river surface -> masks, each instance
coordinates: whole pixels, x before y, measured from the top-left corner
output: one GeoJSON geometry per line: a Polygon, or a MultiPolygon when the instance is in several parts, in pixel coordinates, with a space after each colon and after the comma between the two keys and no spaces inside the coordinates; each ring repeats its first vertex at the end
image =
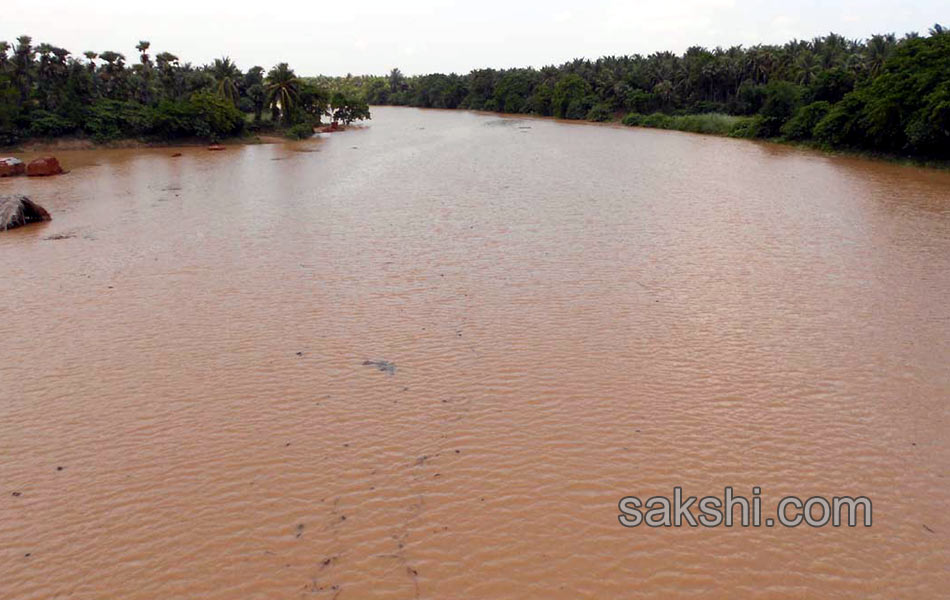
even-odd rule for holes
{"type": "Polygon", "coordinates": [[[26,193],[52,212],[53,222],[0,233],[0,595],[5,599],[326,598],[349,599],[806,598],[939,598],[950,585],[950,173],[819,154],[779,146],[688,134],[445,111],[376,108],[367,127],[299,143],[235,147],[59,152],[66,176],[0,180],[0,194],[26,193]],[[687,495],[723,495],[725,485],[750,499],[759,485],[766,518],[782,496],[867,496],[874,502],[872,527],[623,528],[616,503],[624,496],[672,495],[675,485],[687,495]]]}

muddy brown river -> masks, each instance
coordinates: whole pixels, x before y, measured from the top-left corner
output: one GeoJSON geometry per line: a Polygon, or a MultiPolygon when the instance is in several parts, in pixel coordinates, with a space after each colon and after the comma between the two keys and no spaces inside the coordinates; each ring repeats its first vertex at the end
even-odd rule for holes
{"type": "Polygon", "coordinates": [[[299,143],[236,147],[58,152],[68,174],[47,179],[0,179],[0,194],[24,193],[48,208],[55,220],[0,234],[0,597],[7,599],[326,599],[942,598],[950,584],[950,174],[744,141],[677,133],[444,111],[378,108],[365,128],[299,143]],[[874,502],[872,527],[621,527],[617,515],[621,497],[670,496],[675,485],[691,496],[722,495],[726,485],[748,498],[760,486],[765,517],[784,496],[866,496],[874,502]]]}

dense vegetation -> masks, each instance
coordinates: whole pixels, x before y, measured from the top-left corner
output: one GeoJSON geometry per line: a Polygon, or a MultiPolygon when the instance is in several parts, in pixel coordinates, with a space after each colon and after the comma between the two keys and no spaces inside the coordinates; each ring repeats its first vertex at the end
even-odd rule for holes
{"type": "Polygon", "coordinates": [[[668,52],[574,61],[558,66],[504,70],[480,69],[466,75],[440,74],[406,77],[396,68],[386,77],[348,78],[347,83],[358,86],[369,103],[444,108],[464,108],[604,121],[622,117],[625,124],[742,136],[812,141],[828,146],[941,158],[950,158],[950,32],[937,24],[926,38],[912,33],[898,40],[895,35],[876,35],[865,41],[848,40],[835,33],[809,41],[793,41],[781,46],[732,47],[726,50],[691,47],[681,57],[668,52]]]}
{"type": "Polygon", "coordinates": [[[196,67],[165,51],[152,58],[147,40],[137,44],[138,62],[127,66],[125,56],[113,51],[84,53],[84,59],[73,57],[69,51],[47,44],[33,45],[30,36],[20,36],[14,46],[0,40],[0,145],[10,145],[23,138],[85,135],[99,141],[128,137],[165,140],[194,137],[212,140],[272,128],[296,137],[309,136],[325,115],[344,124],[370,117],[367,104],[356,92],[340,86],[324,87],[297,76],[287,63],[280,63],[268,71],[258,65],[243,73],[229,58],[218,59],[209,65],[196,67]]]}

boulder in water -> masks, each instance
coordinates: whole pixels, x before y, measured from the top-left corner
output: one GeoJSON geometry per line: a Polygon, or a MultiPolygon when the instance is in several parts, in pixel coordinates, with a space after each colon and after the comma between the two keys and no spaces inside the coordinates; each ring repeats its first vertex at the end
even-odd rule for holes
{"type": "Polygon", "coordinates": [[[42,221],[50,221],[51,217],[45,209],[32,201],[28,197],[19,195],[0,196],[0,231],[42,221]]]}
{"type": "Polygon", "coordinates": [[[21,160],[11,157],[0,158],[0,177],[16,176],[25,174],[25,165],[21,160]]]}
{"type": "Polygon", "coordinates": [[[31,177],[36,176],[48,176],[60,174],[64,172],[58,160],[54,157],[45,157],[31,161],[26,168],[26,174],[31,177]]]}

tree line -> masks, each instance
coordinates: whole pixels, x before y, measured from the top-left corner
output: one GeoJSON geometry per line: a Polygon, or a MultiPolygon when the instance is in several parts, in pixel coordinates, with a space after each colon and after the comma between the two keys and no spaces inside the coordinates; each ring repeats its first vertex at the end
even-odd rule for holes
{"type": "Polygon", "coordinates": [[[148,40],[138,43],[135,63],[128,64],[125,55],[114,51],[84,52],[81,58],[67,50],[46,43],[34,45],[31,36],[20,36],[13,45],[0,40],[0,145],[11,145],[24,138],[84,135],[99,141],[128,137],[166,140],[193,137],[215,140],[252,131],[276,130],[294,137],[308,137],[324,116],[345,124],[370,117],[368,106],[360,94],[341,85],[322,86],[310,79],[298,77],[286,62],[267,70],[257,65],[244,72],[227,57],[197,67],[166,51],[152,57],[148,40]]]}
{"type": "Polygon", "coordinates": [[[395,68],[387,76],[347,77],[347,84],[357,87],[370,104],[485,110],[601,121],[623,118],[625,124],[672,128],[688,128],[743,137],[782,138],[816,142],[829,147],[846,147],[892,153],[945,158],[950,154],[950,31],[936,24],[927,37],[912,33],[898,39],[895,34],[875,35],[866,40],[850,40],[834,33],[810,40],[795,40],[785,44],[708,49],[696,46],[679,55],[664,51],[645,56],[607,56],[593,61],[579,59],[557,66],[500,70],[479,68],[465,75],[439,73],[408,77],[395,68]],[[686,118],[700,114],[711,118],[686,118]]]}

